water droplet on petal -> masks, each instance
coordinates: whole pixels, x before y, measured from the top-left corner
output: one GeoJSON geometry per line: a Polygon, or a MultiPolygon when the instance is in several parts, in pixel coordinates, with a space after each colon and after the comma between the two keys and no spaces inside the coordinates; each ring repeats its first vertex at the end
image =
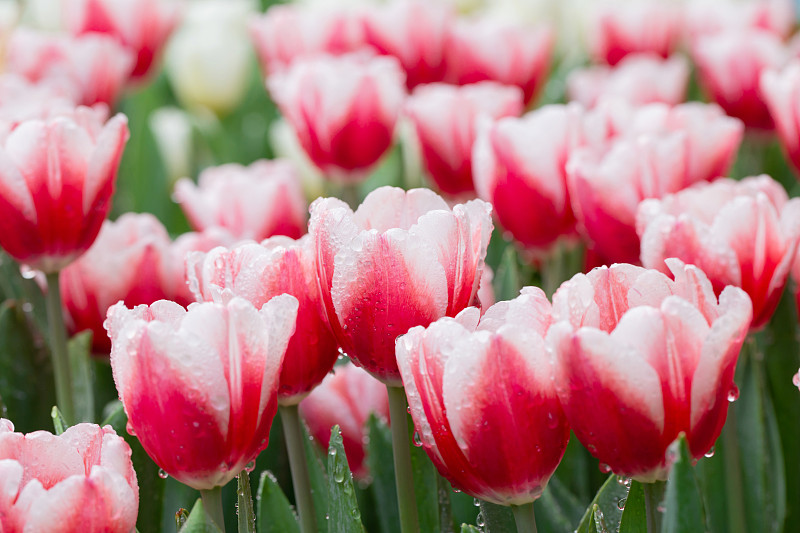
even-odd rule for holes
{"type": "Polygon", "coordinates": [[[703,455],[707,458],[710,458],[714,456],[715,452],[715,447],[713,446],[703,455]]]}
{"type": "Polygon", "coordinates": [[[480,505],[480,500],[476,498],[474,498],[473,503],[475,507],[479,507],[480,505]]]}
{"type": "Polygon", "coordinates": [[[246,472],[251,473],[255,468],[255,461],[250,461],[250,462],[246,464],[245,468],[244,468],[246,472]]]}
{"type": "Polygon", "coordinates": [[[126,430],[128,434],[132,436],[136,436],[135,430],[134,429],[129,420],[126,424],[126,430]]]}
{"type": "Polygon", "coordinates": [[[611,468],[608,464],[602,463],[600,463],[599,468],[599,470],[603,473],[607,473],[611,472],[611,468]]]}
{"type": "Polygon", "coordinates": [[[419,447],[423,446],[419,432],[415,431],[413,437],[413,442],[414,446],[419,447]]]}
{"type": "Polygon", "coordinates": [[[169,477],[167,473],[167,472],[162,469],[159,469],[158,474],[158,476],[162,479],[166,479],[169,477]]]}
{"type": "Polygon", "coordinates": [[[735,402],[739,397],[739,390],[738,388],[734,383],[728,393],[727,398],[729,402],[735,402]]]}

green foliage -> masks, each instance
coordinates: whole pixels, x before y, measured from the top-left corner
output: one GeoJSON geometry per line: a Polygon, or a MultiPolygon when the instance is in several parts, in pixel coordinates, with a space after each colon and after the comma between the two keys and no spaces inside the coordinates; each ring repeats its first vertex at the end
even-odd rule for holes
{"type": "Polygon", "coordinates": [[[362,533],[364,529],[361,520],[361,515],[354,489],[352,474],[349,467],[344,449],[342,436],[338,426],[332,428],[328,455],[329,491],[329,501],[328,512],[329,532],[334,533],[362,533]]]}
{"type": "Polygon", "coordinates": [[[702,499],[692,463],[692,459],[685,436],[681,435],[677,441],[671,446],[669,454],[674,456],[674,460],[667,485],[665,502],[666,508],[663,520],[663,533],[692,533],[705,530],[706,527],[702,499]]]}
{"type": "Polygon", "coordinates": [[[257,497],[257,527],[258,533],[300,533],[300,528],[294,511],[273,474],[266,470],[261,476],[257,497]]]}

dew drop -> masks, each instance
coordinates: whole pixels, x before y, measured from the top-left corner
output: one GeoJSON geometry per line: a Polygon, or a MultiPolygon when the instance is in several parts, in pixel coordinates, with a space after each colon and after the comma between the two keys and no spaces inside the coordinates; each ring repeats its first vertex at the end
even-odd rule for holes
{"type": "Polygon", "coordinates": [[[247,463],[244,469],[247,473],[251,473],[255,468],[255,461],[249,461],[251,462],[247,463]]]}
{"type": "Polygon", "coordinates": [[[136,436],[135,430],[134,429],[129,420],[126,424],[126,430],[128,434],[132,436],[136,436]]]}
{"type": "Polygon", "coordinates": [[[166,479],[169,477],[167,473],[167,472],[162,469],[159,469],[158,474],[158,476],[162,479],[166,479]]]}
{"type": "Polygon", "coordinates": [[[707,458],[710,458],[714,456],[715,452],[715,447],[713,446],[703,455],[707,458]]]}
{"type": "Polygon", "coordinates": [[[608,464],[602,463],[600,463],[599,468],[599,470],[603,473],[607,473],[611,472],[611,468],[608,464]]]}
{"type": "Polygon", "coordinates": [[[408,414],[411,414],[411,408],[409,405],[406,410],[408,414]]]}
{"type": "Polygon", "coordinates": [[[478,513],[478,514],[476,518],[476,525],[479,527],[484,527],[485,525],[485,520],[482,513],[478,513]]]}
{"type": "Polygon", "coordinates": [[[739,397],[739,390],[738,388],[734,383],[728,393],[727,398],[729,402],[735,402],[739,397]]]}
{"type": "Polygon", "coordinates": [[[799,372],[793,376],[792,382],[796,387],[800,388],[800,372],[799,372]]]}
{"type": "Polygon", "coordinates": [[[338,483],[342,483],[344,480],[344,470],[341,468],[336,468],[334,472],[334,480],[338,483]]]}
{"type": "Polygon", "coordinates": [[[620,510],[624,510],[627,500],[626,498],[619,498],[617,502],[617,508],[620,510]]]}
{"type": "Polygon", "coordinates": [[[356,520],[360,520],[361,516],[359,509],[356,507],[352,509],[351,512],[352,517],[356,520]]]}
{"type": "Polygon", "coordinates": [[[24,279],[29,280],[34,279],[36,276],[36,271],[28,267],[23,267],[20,269],[21,273],[21,274],[24,279]]]}
{"type": "Polygon", "coordinates": [[[460,493],[463,491],[459,490],[461,489],[453,488],[453,492],[456,493],[460,493]]]}
{"type": "Polygon", "coordinates": [[[626,486],[624,487],[630,488],[632,480],[632,478],[623,476],[618,476],[617,481],[619,485],[626,486]]]}
{"type": "Polygon", "coordinates": [[[331,448],[329,451],[329,455],[332,457],[336,457],[337,453],[336,449],[335,448],[331,448]]]}
{"type": "Polygon", "coordinates": [[[475,507],[479,507],[480,505],[480,500],[476,498],[474,498],[473,503],[475,507]]]}
{"type": "Polygon", "coordinates": [[[419,432],[415,431],[413,437],[413,442],[414,446],[419,447],[421,447],[423,443],[422,444],[421,438],[419,432]]]}

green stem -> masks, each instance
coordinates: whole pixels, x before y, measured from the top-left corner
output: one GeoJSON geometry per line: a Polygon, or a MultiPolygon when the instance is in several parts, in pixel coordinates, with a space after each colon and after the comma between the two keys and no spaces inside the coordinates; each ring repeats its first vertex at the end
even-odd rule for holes
{"type": "Polygon", "coordinates": [[[47,286],[46,303],[47,316],[50,333],[50,348],[56,387],[56,397],[58,406],[67,422],[72,425],[76,422],[73,386],[67,346],[67,336],[63,316],[60,293],[59,272],[46,273],[47,286]]]}
{"type": "Polygon", "coordinates": [[[536,533],[537,531],[534,508],[533,502],[526,504],[517,506],[512,504],[511,508],[514,515],[518,533],[536,533]]]}
{"type": "Polygon", "coordinates": [[[642,483],[645,500],[647,531],[649,533],[657,533],[660,531],[661,513],[658,509],[659,504],[663,498],[665,490],[666,483],[662,481],[658,481],[651,483],[642,483]]]}
{"type": "Polygon", "coordinates": [[[279,407],[288,453],[296,503],[302,533],[314,533],[317,529],[309,475],[304,451],[302,427],[297,404],[279,407]]]}
{"type": "Polygon", "coordinates": [[[238,525],[238,533],[255,533],[255,517],[248,470],[242,470],[238,477],[237,503],[238,525]]]}
{"type": "Polygon", "coordinates": [[[387,386],[389,402],[394,462],[398,503],[402,533],[415,533],[419,531],[416,501],[412,475],[412,468],[410,452],[410,441],[408,428],[407,401],[404,388],[387,386]]]}
{"type": "Polygon", "coordinates": [[[217,486],[212,489],[200,490],[200,492],[206,517],[206,524],[215,526],[223,533],[225,533],[224,515],[222,501],[222,486],[217,486]]]}

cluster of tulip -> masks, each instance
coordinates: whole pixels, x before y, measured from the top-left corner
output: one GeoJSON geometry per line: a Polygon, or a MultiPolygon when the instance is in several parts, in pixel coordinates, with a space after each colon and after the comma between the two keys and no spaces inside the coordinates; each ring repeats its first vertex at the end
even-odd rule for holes
{"type": "Polygon", "coordinates": [[[176,514],[180,532],[230,529],[222,488],[237,478],[238,531],[450,531],[464,521],[461,531],[610,531],[788,531],[800,511],[800,466],[796,451],[800,380],[796,309],[780,301],[792,284],[800,308],[800,198],[792,170],[800,175],[800,48],[790,0],[585,2],[471,2],[407,0],[349,5],[284,4],[256,14],[246,2],[155,0],[58,0],[59,32],[35,29],[38,0],[0,31],[0,500],[0,531],[165,531],[161,521],[187,502],[178,482],[201,493],[197,512],[176,514]],[[291,499],[268,472],[261,477],[255,515],[249,482],[266,455],[289,464],[291,499]],[[233,120],[241,99],[251,46],[259,67],[256,104],[233,120]],[[271,112],[281,115],[271,128],[272,146],[250,157],[239,152],[271,112]],[[184,213],[175,224],[171,206],[146,213],[111,211],[118,173],[122,206],[163,205],[170,195],[184,213]],[[227,38],[250,28],[244,54],[226,51],[227,38]],[[162,110],[172,129],[161,131],[153,106],[171,102],[190,111],[162,110]],[[51,410],[56,435],[42,430],[38,401],[51,410]],[[156,188],[142,172],[150,158],[161,164],[156,188]],[[481,514],[457,509],[461,493],[475,499],[481,514]],[[329,451],[326,469],[307,437],[329,451]],[[285,444],[269,440],[279,417],[285,444]],[[591,480],[590,466],[620,483],[591,480]],[[207,152],[194,159],[175,140],[207,152]],[[685,100],[701,90],[713,103],[685,100]],[[44,387],[25,381],[25,364],[44,387]],[[238,16],[241,30],[222,29],[238,16]]]}

